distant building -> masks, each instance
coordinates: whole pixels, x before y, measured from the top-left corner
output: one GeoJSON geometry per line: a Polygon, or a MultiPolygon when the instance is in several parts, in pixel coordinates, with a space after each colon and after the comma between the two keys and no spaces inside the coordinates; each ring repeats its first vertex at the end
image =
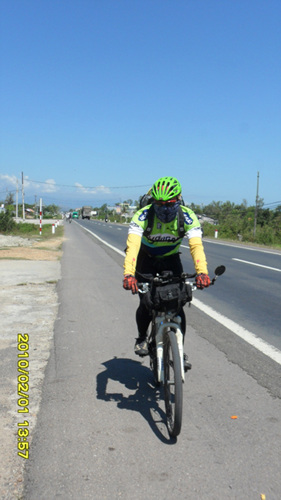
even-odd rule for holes
{"type": "Polygon", "coordinates": [[[198,218],[200,221],[200,223],[204,223],[205,222],[210,224],[215,225],[217,224],[217,220],[214,219],[203,214],[202,216],[198,216],[198,218]]]}
{"type": "Polygon", "coordinates": [[[127,219],[127,218],[131,218],[135,212],[136,212],[137,208],[136,206],[131,206],[127,203],[121,203],[114,206],[115,207],[110,207],[108,206],[107,208],[109,212],[111,211],[127,219]]]}

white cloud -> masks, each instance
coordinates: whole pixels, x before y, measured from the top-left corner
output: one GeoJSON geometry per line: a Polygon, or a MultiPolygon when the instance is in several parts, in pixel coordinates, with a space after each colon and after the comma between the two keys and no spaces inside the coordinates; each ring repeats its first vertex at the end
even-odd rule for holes
{"type": "MultiPolygon", "coordinates": [[[[28,176],[24,176],[24,188],[25,190],[34,186],[34,183],[29,181],[29,177],[28,176]]],[[[36,186],[38,186],[37,184],[36,186]]]]}
{"type": "Polygon", "coordinates": [[[86,194],[109,194],[111,193],[110,189],[104,186],[99,186],[91,188],[87,187],[85,187],[81,184],[77,182],[76,181],[75,185],[79,192],[82,192],[86,194]]]}
{"type": "Polygon", "coordinates": [[[81,192],[87,193],[89,192],[88,188],[86,188],[81,184],[76,182],[75,185],[77,189],[81,192]]]}
{"type": "MultiPolygon", "coordinates": [[[[3,174],[5,175],[0,174],[0,179],[1,179],[7,183],[8,185],[17,186],[17,180],[19,188],[21,188],[22,182],[22,176],[18,177],[14,175],[10,176],[11,175],[3,174]]],[[[24,176],[24,187],[25,189],[31,187],[32,184],[31,183],[29,180],[28,176],[24,176]]]]}
{"type": "MultiPolygon", "coordinates": [[[[25,192],[32,190],[39,190],[45,193],[53,193],[57,191],[58,187],[54,179],[48,179],[43,182],[30,181],[28,176],[24,176],[24,188],[25,192]]],[[[18,178],[14,175],[0,174],[0,180],[4,181],[7,187],[13,188],[17,186],[17,180],[18,182],[18,187],[21,191],[22,181],[22,177],[18,178]]]]}
{"type": "Polygon", "coordinates": [[[0,179],[1,179],[14,186],[18,185],[17,184],[17,177],[15,175],[11,176],[5,174],[5,175],[0,174],[0,179]]]}
{"type": "Polygon", "coordinates": [[[58,188],[54,179],[47,179],[43,185],[43,192],[48,193],[52,193],[57,191],[58,189],[58,188]]]}
{"type": "Polygon", "coordinates": [[[97,187],[96,188],[96,193],[102,193],[109,194],[111,193],[110,189],[102,185],[97,187]]]}

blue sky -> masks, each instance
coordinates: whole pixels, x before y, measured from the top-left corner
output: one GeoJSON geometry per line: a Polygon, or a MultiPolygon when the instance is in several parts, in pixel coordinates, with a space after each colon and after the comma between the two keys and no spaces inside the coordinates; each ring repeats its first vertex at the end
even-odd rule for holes
{"type": "Polygon", "coordinates": [[[182,185],[185,202],[206,205],[214,200],[255,203],[257,175],[260,171],[259,194],[267,205],[281,200],[281,0],[0,0],[1,80],[0,85],[0,200],[16,188],[16,182],[24,172],[26,201],[33,203],[35,198],[67,208],[89,204],[97,207],[104,203],[112,204],[129,199],[136,200],[159,176],[170,175],[177,177],[182,185]]]}

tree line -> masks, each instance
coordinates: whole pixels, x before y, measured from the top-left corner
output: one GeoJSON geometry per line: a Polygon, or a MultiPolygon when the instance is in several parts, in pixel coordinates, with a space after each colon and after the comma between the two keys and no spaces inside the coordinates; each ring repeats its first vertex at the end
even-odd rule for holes
{"type": "MultiPolygon", "coordinates": [[[[229,201],[223,202],[219,201],[215,201],[205,206],[192,203],[188,206],[199,216],[205,236],[214,236],[215,229],[218,230],[219,237],[227,239],[251,242],[266,245],[281,245],[281,204],[274,209],[264,208],[263,199],[259,198],[256,206],[248,206],[247,201],[244,199],[242,204],[236,204],[229,201]],[[212,219],[212,223],[204,221],[205,217],[212,219]]],[[[103,206],[97,209],[101,215],[107,214],[113,216],[105,203],[103,206]]],[[[135,205],[140,209],[140,197],[139,202],[135,201],[135,205]]],[[[117,219],[115,213],[114,219],[117,219]]]]}
{"type": "MultiPolygon", "coordinates": [[[[266,245],[281,245],[281,204],[274,209],[265,208],[263,199],[259,198],[256,206],[248,206],[246,199],[240,205],[229,201],[223,202],[219,201],[215,201],[205,206],[192,203],[188,206],[199,216],[205,236],[214,236],[215,229],[218,230],[219,237],[229,239],[256,243],[266,245]],[[212,219],[213,223],[205,221],[205,217],[212,219]]],[[[107,204],[93,208],[99,213],[99,217],[109,216],[113,220],[120,222],[125,221],[122,217],[126,211],[127,207],[132,205],[133,201],[130,199],[121,204],[123,208],[122,213],[118,216],[113,211],[111,212],[107,204]]],[[[59,214],[60,210],[57,205],[54,204],[43,207],[44,216],[54,217],[59,214]]],[[[5,201],[6,208],[10,208],[9,212],[14,211],[13,198],[9,193],[5,201]],[[7,206],[7,202],[10,202],[10,206],[7,206]]],[[[3,219],[0,225],[9,226],[11,223],[9,215],[0,214],[0,219],[3,219]]],[[[141,197],[134,204],[138,209],[141,197]]],[[[31,205],[26,205],[26,207],[35,208],[31,205]]],[[[19,206],[19,214],[21,210],[21,206],[19,206]]]]}
{"type": "Polygon", "coordinates": [[[190,207],[196,214],[203,217],[203,223],[204,235],[209,236],[214,234],[214,225],[204,221],[203,214],[208,217],[212,218],[216,224],[215,229],[218,230],[219,237],[250,242],[267,245],[281,245],[281,204],[274,209],[264,208],[263,200],[259,198],[257,206],[248,206],[245,199],[242,204],[236,204],[229,201],[223,202],[219,201],[215,201],[205,206],[200,206],[192,203],[190,207]]]}

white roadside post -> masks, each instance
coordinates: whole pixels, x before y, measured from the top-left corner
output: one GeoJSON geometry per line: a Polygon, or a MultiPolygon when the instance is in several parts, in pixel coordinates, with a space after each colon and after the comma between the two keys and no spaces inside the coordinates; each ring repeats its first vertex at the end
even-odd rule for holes
{"type": "Polygon", "coordinates": [[[40,210],[39,208],[40,212],[40,227],[39,232],[41,237],[42,231],[42,198],[40,198],[40,210]]]}

